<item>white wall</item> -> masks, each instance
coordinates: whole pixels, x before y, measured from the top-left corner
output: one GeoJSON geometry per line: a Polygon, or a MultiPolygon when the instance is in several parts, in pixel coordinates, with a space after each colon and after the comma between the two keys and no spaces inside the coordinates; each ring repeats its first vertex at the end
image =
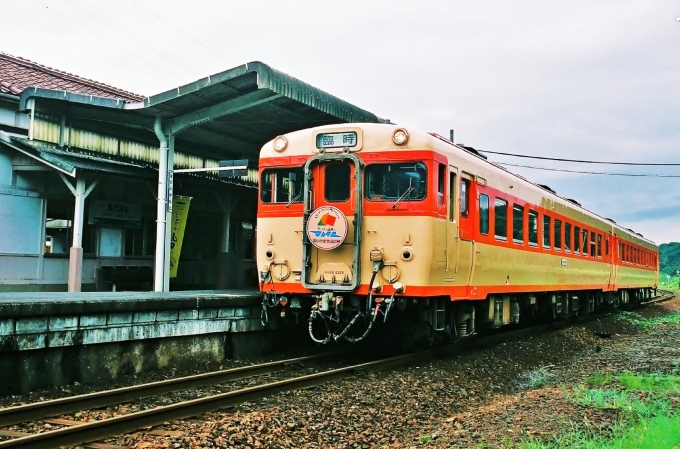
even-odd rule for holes
{"type": "Polygon", "coordinates": [[[0,186],[9,188],[12,184],[12,171],[11,154],[0,146],[0,186]]]}
{"type": "Polygon", "coordinates": [[[4,193],[0,193],[0,254],[42,255],[44,249],[43,234],[44,227],[43,206],[44,200],[33,196],[19,195],[4,193]]]}

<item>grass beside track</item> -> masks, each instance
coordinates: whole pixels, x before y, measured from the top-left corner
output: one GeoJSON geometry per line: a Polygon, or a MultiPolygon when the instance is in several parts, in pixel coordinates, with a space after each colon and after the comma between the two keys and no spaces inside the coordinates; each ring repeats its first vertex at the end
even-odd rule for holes
{"type": "MultiPolygon", "coordinates": [[[[625,373],[615,376],[598,372],[587,379],[586,383],[569,392],[567,396],[572,403],[585,407],[619,410],[624,413],[625,421],[603,435],[592,430],[577,429],[564,435],[555,437],[552,442],[543,442],[536,440],[530,440],[521,445],[522,449],[550,449],[565,448],[598,449],[633,448],[645,449],[680,448],[680,411],[677,405],[680,400],[680,375],[641,374],[625,373]]],[[[680,362],[676,370],[680,374],[680,362]]]]}
{"type": "MultiPolygon", "coordinates": [[[[624,372],[616,375],[599,372],[592,374],[582,385],[568,390],[566,396],[569,401],[579,406],[613,410],[618,410],[623,418],[620,424],[608,430],[599,431],[589,428],[575,426],[572,430],[558,436],[547,442],[534,439],[525,441],[520,447],[524,449],[551,449],[564,448],[597,449],[633,448],[640,449],[680,449],[680,360],[673,362],[673,368],[670,374],[624,372]]],[[[624,318],[646,330],[658,325],[674,325],[680,329],[680,314],[672,314],[647,320],[633,313],[624,318]]]]}
{"type": "Polygon", "coordinates": [[[680,313],[673,313],[653,318],[645,318],[634,312],[624,311],[618,315],[619,319],[629,322],[635,325],[645,331],[647,331],[657,326],[664,325],[680,325],[680,313]]]}

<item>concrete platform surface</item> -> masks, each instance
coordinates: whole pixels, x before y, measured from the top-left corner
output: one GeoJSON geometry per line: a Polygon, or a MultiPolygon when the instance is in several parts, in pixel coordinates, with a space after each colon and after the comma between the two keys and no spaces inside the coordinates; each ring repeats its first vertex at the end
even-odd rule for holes
{"type": "Polygon", "coordinates": [[[256,290],[203,290],[199,291],[149,292],[83,292],[79,293],[57,292],[0,292],[0,317],[19,317],[53,315],[62,315],[110,312],[131,312],[145,310],[184,309],[198,309],[202,308],[251,306],[262,301],[262,294],[256,290]]]}

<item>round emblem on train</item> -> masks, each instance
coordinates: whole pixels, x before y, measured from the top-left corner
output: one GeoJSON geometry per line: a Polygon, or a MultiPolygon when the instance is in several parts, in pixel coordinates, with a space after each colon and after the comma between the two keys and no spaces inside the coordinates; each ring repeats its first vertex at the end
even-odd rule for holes
{"type": "Polygon", "coordinates": [[[331,206],[323,206],[314,210],[308,219],[306,229],[307,237],[314,246],[322,250],[331,250],[341,245],[347,236],[348,228],[347,220],[345,216],[338,208],[331,206]]]}

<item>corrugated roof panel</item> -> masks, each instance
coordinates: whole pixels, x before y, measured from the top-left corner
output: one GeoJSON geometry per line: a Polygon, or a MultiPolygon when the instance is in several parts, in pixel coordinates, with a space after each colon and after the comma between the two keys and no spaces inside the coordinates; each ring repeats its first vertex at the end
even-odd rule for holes
{"type": "Polygon", "coordinates": [[[128,159],[144,161],[157,164],[159,158],[158,147],[131,141],[121,140],[120,143],[120,156],[128,159]]]}
{"type": "Polygon", "coordinates": [[[60,134],[60,125],[56,123],[46,120],[36,118],[34,122],[34,133],[33,135],[35,139],[40,140],[58,143],[60,134]]]}
{"type": "Polygon", "coordinates": [[[118,155],[118,139],[116,138],[89,131],[76,128],[72,128],[69,142],[69,146],[80,148],[116,156],[118,155]]]}

